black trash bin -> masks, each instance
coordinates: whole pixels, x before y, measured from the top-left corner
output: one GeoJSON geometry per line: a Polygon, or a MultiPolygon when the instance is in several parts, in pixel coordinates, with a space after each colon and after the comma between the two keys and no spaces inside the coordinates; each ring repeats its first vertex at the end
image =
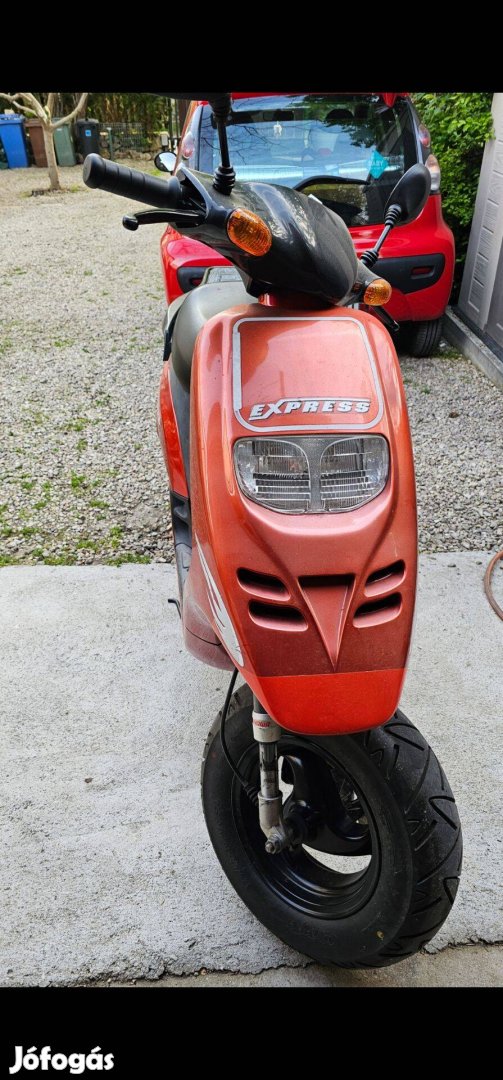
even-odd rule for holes
{"type": "Polygon", "coordinates": [[[99,153],[100,149],[100,122],[92,119],[81,119],[76,121],[75,126],[75,134],[78,149],[83,158],[92,153],[99,153]]]}

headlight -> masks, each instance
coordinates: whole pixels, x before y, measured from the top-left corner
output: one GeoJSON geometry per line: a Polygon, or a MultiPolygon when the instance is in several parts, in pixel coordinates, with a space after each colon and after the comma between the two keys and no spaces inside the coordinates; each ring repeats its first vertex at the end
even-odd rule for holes
{"type": "Polygon", "coordinates": [[[348,511],[358,508],[373,499],[384,489],[389,474],[389,451],[386,439],[378,435],[342,436],[335,439],[331,436],[273,439],[262,437],[241,439],[234,444],[234,461],[239,485],[243,493],[257,503],[285,513],[315,513],[348,511]]]}

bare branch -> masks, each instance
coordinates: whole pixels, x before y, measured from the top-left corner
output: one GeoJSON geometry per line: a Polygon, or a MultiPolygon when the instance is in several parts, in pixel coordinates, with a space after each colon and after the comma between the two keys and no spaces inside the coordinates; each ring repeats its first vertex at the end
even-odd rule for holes
{"type": "Polygon", "coordinates": [[[56,94],[52,93],[49,93],[48,96],[46,108],[50,119],[52,120],[52,116],[54,109],[56,94]]]}
{"type": "MultiPolygon", "coordinates": [[[[33,118],[36,114],[35,114],[34,110],[21,105],[17,102],[15,102],[17,109],[29,118],[33,118]]],[[[14,103],[13,99],[9,95],[5,95],[0,93],[0,98],[5,98],[8,102],[14,103]]]]}
{"type": "Polygon", "coordinates": [[[45,122],[47,121],[47,117],[42,105],[31,93],[19,92],[21,93],[13,94],[0,93],[0,97],[5,99],[16,106],[23,113],[28,116],[36,116],[45,122]],[[21,104],[19,99],[24,100],[24,105],[21,104]]]}
{"type": "Polygon", "coordinates": [[[55,123],[51,124],[52,130],[54,130],[71,121],[78,115],[78,113],[84,110],[89,94],[87,93],[81,93],[79,101],[77,105],[73,111],[65,117],[59,120],[55,123]]]}

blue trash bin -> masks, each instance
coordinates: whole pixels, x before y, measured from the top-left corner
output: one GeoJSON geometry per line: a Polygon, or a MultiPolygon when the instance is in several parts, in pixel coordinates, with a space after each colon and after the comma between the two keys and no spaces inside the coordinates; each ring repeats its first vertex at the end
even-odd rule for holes
{"type": "Polygon", "coordinates": [[[0,114],[0,138],[3,144],[7,158],[9,168],[23,168],[28,167],[28,159],[25,138],[23,117],[13,114],[0,114]]]}

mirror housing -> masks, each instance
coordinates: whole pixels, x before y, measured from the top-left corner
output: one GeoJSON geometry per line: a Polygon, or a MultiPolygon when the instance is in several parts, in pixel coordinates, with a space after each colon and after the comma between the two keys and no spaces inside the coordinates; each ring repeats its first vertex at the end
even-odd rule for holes
{"type": "Polygon", "coordinates": [[[423,209],[430,193],[431,183],[431,174],[424,164],[418,163],[407,170],[395,186],[386,204],[384,219],[386,224],[391,212],[396,208],[400,211],[400,216],[392,214],[395,219],[392,223],[407,224],[418,216],[423,209]]]}
{"type": "Polygon", "coordinates": [[[157,168],[161,171],[165,171],[171,174],[174,172],[176,165],[176,154],[169,151],[161,151],[154,157],[154,162],[157,168]]]}

